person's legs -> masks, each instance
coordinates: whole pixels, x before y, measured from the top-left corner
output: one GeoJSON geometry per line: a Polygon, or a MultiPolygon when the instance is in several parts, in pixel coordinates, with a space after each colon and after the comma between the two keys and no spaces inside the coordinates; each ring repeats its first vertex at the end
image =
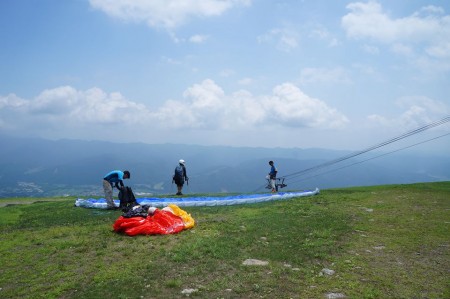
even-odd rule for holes
{"type": "Polygon", "coordinates": [[[182,195],[182,192],[183,184],[179,183],[177,185],[177,194],[175,195],[182,195]]]}
{"type": "Polygon", "coordinates": [[[103,187],[105,195],[105,198],[107,202],[107,207],[108,209],[113,208],[115,208],[115,205],[113,199],[113,190],[111,185],[108,181],[104,180],[103,181],[103,187]]]}
{"type": "Polygon", "coordinates": [[[275,180],[276,179],[270,179],[271,186],[272,188],[272,192],[275,192],[276,191],[275,180]]]}

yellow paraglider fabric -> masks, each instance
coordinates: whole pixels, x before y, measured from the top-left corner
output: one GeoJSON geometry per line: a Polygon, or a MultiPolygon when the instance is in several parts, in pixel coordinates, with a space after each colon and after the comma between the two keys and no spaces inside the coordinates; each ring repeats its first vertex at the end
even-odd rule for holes
{"type": "Polygon", "coordinates": [[[168,234],[172,234],[177,233],[183,230],[192,228],[194,226],[195,222],[191,215],[181,209],[177,205],[171,204],[170,205],[162,209],[155,208],[152,213],[149,214],[145,217],[141,216],[131,217],[124,217],[123,215],[118,218],[113,225],[114,232],[124,233],[130,236],[141,235],[168,234]]]}
{"type": "Polygon", "coordinates": [[[195,226],[195,221],[190,214],[178,207],[177,205],[173,204],[169,204],[168,207],[170,207],[175,215],[181,217],[185,225],[185,229],[189,229],[195,226]]]}

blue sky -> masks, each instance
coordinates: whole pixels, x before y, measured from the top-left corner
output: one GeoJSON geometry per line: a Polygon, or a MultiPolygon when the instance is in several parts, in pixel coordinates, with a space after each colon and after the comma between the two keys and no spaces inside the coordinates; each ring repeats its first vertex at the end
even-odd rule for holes
{"type": "MultiPolygon", "coordinates": [[[[365,148],[450,115],[450,1],[386,0],[373,1],[277,0],[113,0],[1,0],[0,8],[0,132],[21,136],[155,143],[179,143],[213,145],[349,149],[354,150],[365,148]]],[[[450,124],[447,123],[408,140],[403,146],[450,133],[450,124]]],[[[429,143],[421,148],[448,152],[450,135],[429,143]]]]}

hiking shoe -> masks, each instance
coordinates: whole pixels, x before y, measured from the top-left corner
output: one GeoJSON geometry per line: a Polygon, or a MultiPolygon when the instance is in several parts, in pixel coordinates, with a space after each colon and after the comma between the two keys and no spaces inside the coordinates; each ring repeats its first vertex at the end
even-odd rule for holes
{"type": "Polygon", "coordinates": [[[177,192],[176,195],[184,195],[180,192],[177,192]]]}

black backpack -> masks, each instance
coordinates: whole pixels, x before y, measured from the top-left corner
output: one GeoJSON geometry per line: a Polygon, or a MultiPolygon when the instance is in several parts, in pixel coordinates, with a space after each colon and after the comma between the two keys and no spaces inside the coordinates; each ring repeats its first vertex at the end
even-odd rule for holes
{"type": "Polygon", "coordinates": [[[174,173],[173,179],[177,185],[182,184],[184,184],[184,176],[185,172],[184,167],[185,166],[179,165],[175,168],[175,175],[174,173]]]}
{"type": "Polygon", "coordinates": [[[120,205],[119,207],[123,212],[127,212],[128,211],[133,207],[138,204],[135,197],[131,187],[125,186],[119,191],[118,197],[120,201],[120,205]]]}
{"type": "Polygon", "coordinates": [[[184,171],[182,166],[180,165],[179,165],[175,168],[175,172],[174,179],[177,180],[182,180],[184,176],[184,171]]]}

